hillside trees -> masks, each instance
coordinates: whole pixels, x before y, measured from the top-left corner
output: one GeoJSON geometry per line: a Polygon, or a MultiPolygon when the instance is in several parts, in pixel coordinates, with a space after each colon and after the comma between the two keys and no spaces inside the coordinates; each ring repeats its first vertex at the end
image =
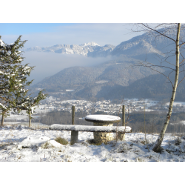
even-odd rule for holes
{"type": "Polygon", "coordinates": [[[140,65],[146,67],[150,68],[153,70],[157,71],[166,77],[170,83],[172,87],[172,92],[168,110],[165,121],[158,138],[155,143],[153,149],[153,151],[158,152],[161,150],[161,144],[163,140],[166,130],[170,121],[171,116],[173,108],[173,104],[176,96],[176,91],[178,86],[182,81],[185,77],[185,75],[179,82],[179,75],[180,73],[184,73],[184,62],[185,58],[183,57],[183,53],[185,41],[185,39],[183,36],[183,32],[181,32],[184,28],[184,24],[182,27],[181,23],[177,23],[173,24],[159,24],[156,26],[152,27],[151,25],[147,24],[139,24],[140,30],[145,31],[146,31],[150,34],[156,38],[156,44],[160,37],[165,37],[166,41],[170,41],[167,47],[171,48],[165,53],[165,57],[160,60],[160,64],[159,65],[155,65],[151,63],[149,63],[146,58],[146,62],[141,62],[140,65]],[[170,70],[169,74],[167,75],[158,71],[159,68],[164,68],[170,70]],[[174,81],[171,80],[170,75],[173,75],[174,81]]]}
{"type": "MultiPolygon", "coordinates": [[[[25,59],[21,56],[22,52],[20,49],[25,46],[24,45],[26,41],[21,41],[21,36],[19,36],[17,40],[12,44],[9,45],[4,43],[2,40],[0,43],[0,96],[0,106],[2,117],[1,122],[1,126],[3,126],[4,120],[5,117],[8,116],[9,111],[12,109],[12,110],[20,112],[21,110],[25,110],[25,106],[29,111],[31,105],[26,107],[25,105],[28,105],[28,100],[30,100],[31,99],[27,96],[28,92],[28,91],[27,87],[31,84],[33,80],[28,82],[27,77],[30,75],[31,71],[34,67],[31,67],[26,64],[24,65],[20,63],[25,59]]],[[[31,101],[34,102],[32,106],[39,103],[37,102],[39,101],[45,97],[42,92],[40,92],[36,101],[31,101]]]]}

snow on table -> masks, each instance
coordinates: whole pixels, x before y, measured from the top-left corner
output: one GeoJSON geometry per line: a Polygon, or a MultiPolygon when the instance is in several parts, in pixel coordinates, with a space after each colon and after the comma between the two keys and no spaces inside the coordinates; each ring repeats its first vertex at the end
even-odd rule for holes
{"type": "Polygon", "coordinates": [[[89,115],[85,117],[86,122],[87,121],[94,122],[113,122],[111,123],[116,122],[120,122],[121,120],[121,118],[117,116],[107,115],[103,115],[99,114],[97,115],[89,115]]]}

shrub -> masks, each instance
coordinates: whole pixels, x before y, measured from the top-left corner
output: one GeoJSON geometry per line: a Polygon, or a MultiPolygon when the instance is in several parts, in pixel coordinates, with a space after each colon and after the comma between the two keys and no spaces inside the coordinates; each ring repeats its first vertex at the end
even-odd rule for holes
{"type": "Polygon", "coordinates": [[[50,145],[47,141],[46,144],[45,142],[42,146],[43,149],[49,149],[50,145]]]}
{"type": "Polygon", "coordinates": [[[68,143],[69,142],[65,139],[60,137],[58,137],[54,140],[57,142],[63,145],[67,145],[68,143]]]}

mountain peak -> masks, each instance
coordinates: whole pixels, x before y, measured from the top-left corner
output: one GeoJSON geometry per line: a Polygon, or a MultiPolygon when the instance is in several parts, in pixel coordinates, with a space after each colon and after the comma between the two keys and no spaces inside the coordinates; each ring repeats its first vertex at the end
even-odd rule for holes
{"type": "Polygon", "coordinates": [[[94,42],[90,42],[82,44],[79,46],[100,46],[100,45],[94,42]]]}

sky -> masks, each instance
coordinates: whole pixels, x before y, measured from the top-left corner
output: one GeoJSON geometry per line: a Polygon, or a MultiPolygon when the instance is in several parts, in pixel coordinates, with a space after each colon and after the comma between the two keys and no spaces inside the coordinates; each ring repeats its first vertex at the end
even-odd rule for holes
{"type": "MultiPolygon", "coordinates": [[[[95,42],[102,46],[106,44],[111,44],[115,46],[119,45],[122,42],[128,40],[132,37],[142,33],[136,33],[132,32],[133,24],[125,23],[0,23],[0,32],[1,38],[4,42],[8,44],[13,43],[17,39],[19,35],[22,35],[22,40],[28,40],[24,46],[25,49],[31,47],[38,46],[42,47],[51,46],[58,44],[82,44],[90,42],[95,42]]],[[[65,68],[76,66],[89,66],[102,63],[108,61],[108,58],[94,58],[94,59],[82,56],[76,55],[65,55],[54,53],[26,52],[22,54],[25,58],[23,64],[29,63],[30,66],[35,66],[34,70],[31,72],[31,76],[27,79],[34,79],[33,84],[35,84],[45,78],[53,75],[65,68]]]]}
{"type": "Polygon", "coordinates": [[[0,23],[0,34],[5,42],[8,43],[14,42],[15,39],[20,35],[22,35],[22,39],[27,41],[25,48],[37,46],[45,47],[46,46],[51,46],[57,44],[81,44],[91,42],[95,42],[102,46],[106,44],[111,44],[116,46],[122,42],[128,40],[133,37],[142,33],[136,33],[132,32],[133,24],[125,23],[0,23]]]}

